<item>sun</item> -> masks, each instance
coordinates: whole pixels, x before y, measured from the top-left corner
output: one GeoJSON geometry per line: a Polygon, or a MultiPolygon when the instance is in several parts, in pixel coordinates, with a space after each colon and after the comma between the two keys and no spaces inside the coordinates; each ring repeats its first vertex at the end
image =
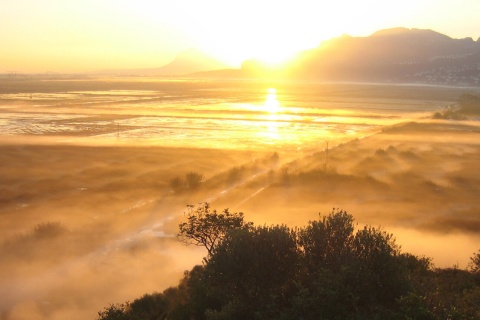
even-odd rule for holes
{"type": "Polygon", "coordinates": [[[192,36],[197,42],[200,48],[230,65],[241,66],[243,61],[252,59],[258,60],[267,65],[278,66],[292,59],[298,52],[318,46],[321,36],[316,32],[305,32],[310,27],[298,21],[293,22],[289,12],[290,6],[286,8],[276,5],[273,10],[271,6],[259,7],[255,4],[256,11],[252,12],[247,10],[248,6],[241,6],[234,16],[223,17],[202,21],[202,28],[191,28],[195,30],[192,36]],[[248,16],[248,24],[244,19],[248,16]]]}

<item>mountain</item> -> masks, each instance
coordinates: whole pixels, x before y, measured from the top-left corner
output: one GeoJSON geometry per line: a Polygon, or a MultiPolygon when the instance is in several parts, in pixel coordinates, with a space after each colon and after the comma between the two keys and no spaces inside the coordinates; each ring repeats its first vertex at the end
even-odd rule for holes
{"type": "Polygon", "coordinates": [[[153,76],[177,76],[206,71],[213,70],[223,69],[227,68],[226,65],[214,58],[196,49],[189,49],[178,54],[171,62],[164,66],[157,68],[135,69],[116,69],[102,70],[95,73],[99,74],[120,75],[135,75],[142,76],[146,75],[153,76]]]}
{"type": "Polygon", "coordinates": [[[195,49],[191,49],[180,53],[175,59],[168,64],[160,68],[156,69],[157,74],[162,75],[183,75],[200,72],[212,70],[218,70],[227,68],[227,66],[214,58],[209,56],[202,52],[195,49]]]}
{"type": "Polygon", "coordinates": [[[229,69],[217,60],[197,50],[188,50],[181,53],[168,64],[160,68],[144,69],[106,70],[98,73],[114,75],[184,76],[204,78],[252,78],[267,77],[275,79],[280,78],[320,81],[388,82],[474,86],[480,86],[480,38],[476,41],[470,38],[454,39],[432,30],[400,28],[393,28],[378,31],[367,37],[354,37],[345,35],[323,42],[316,48],[299,52],[286,66],[273,68],[255,59],[244,61],[240,69],[229,69]]]}
{"type": "Polygon", "coordinates": [[[399,28],[378,31],[368,37],[353,37],[346,35],[326,41],[316,48],[299,53],[296,58],[290,63],[289,70],[283,72],[290,78],[313,79],[319,80],[336,81],[404,82],[463,85],[480,85],[480,41],[474,41],[470,38],[460,39],[453,39],[447,36],[431,30],[399,28]]]}

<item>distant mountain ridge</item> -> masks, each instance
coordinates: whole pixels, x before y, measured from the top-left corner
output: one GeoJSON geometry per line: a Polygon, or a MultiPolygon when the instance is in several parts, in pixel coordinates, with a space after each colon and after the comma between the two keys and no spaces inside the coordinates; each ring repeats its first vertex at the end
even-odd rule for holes
{"type": "Polygon", "coordinates": [[[102,70],[95,72],[100,74],[123,75],[134,75],[143,76],[147,75],[152,76],[176,76],[212,70],[224,69],[228,67],[218,60],[199,50],[194,49],[190,49],[181,52],[169,63],[161,67],[157,68],[129,69],[114,69],[102,70]]]}
{"type": "Polygon", "coordinates": [[[392,28],[378,31],[367,37],[354,37],[345,35],[322,42],[318,47],[300,52],[284,66],[273,68],[253,59],[244,61],[240,69],[229,69],[219,61],[197,50],[188,50],[181,53],[165,66],[159,68],[143,69],[105,70],[99,73],[104,74],[127,75],[174,76],[228,79],[235,78],[239,79],[264,77],[319,81],[411,83],[468,86],[480,86],[480,37],[476,42],[471,38],[455,39],[432,30],[424,29],[392,28]]]}
{"type": "Polygon", "coordinates": [[[194,49],[190,49],[182,52],[178,55],[168,64],[160,68],[155,69],[159,74],[166,75],[182,75],[199,72],[211,70],[225,69],[227,66],[218,60],[198,50],[194,49]]]}
{"type": "Polygon", "coordinates": [[[405,82],[462,85],[480,85],[480,39],[476,41],[470,38],[460,39],[453,39],[447,36],[431,30],[398,28],[377,31],[369,37],[353,37],[346,35],[323,42],[319,47],[300,53],[292,63],[292,70],[288,73],[288,77],[299,78],[340,81],[358,81],[405,82]]]}

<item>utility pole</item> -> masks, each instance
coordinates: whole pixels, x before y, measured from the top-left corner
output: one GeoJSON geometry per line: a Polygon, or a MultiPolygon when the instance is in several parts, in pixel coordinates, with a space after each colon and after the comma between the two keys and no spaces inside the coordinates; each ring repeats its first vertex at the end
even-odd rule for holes
{"type": "Polygon", "coordinates": [[[327,169],[328,159],[328,150],[329,152],[328,147],[329,141],[326,141],[325,159],[324,170],[326,174],[327,169]]]}

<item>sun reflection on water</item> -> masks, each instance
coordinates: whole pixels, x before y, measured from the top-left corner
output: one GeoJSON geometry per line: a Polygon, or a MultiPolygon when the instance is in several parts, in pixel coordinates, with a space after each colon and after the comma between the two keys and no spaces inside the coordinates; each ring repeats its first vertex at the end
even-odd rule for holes
{"type": "Polygon", "coordinates": [[[267,95],[265,103],[265,108],[268,112],[272,113],[276,113],[279,111],[280,107],[280,105],[277,99],[277,92],[275,88],[270,88],[266,91],[268,92],[267,95]]]}
{"type": "Polygon", "coordinates": [[[279,128],[280,124],[278,121],[279,117],[278,113],[280,108],[280,105],[277,99],[277,92],[275,88],[268,88],[267,91],[267,95],[266,100],[264,104],[266,109],[269,113],[266,120],[265,125],[265,130],[261,134],[262,136],[271,140],[279,140],[281,137],[279,132],[279,128]]]}
{"type": "MultiPolygon", "coordinates": [[[[266,122],[266,130],[263,132],[263,136],[272,140],[277,140],[281,139],[280,132],[279,134],[279,129],[280,123],[275,121],[277,119],[271,119],[273,120],[268,119],[270,120],[266,122]]],[[[272,115],[268,118],[272,117],[276,117],[276,115],[272,115]]]]}

